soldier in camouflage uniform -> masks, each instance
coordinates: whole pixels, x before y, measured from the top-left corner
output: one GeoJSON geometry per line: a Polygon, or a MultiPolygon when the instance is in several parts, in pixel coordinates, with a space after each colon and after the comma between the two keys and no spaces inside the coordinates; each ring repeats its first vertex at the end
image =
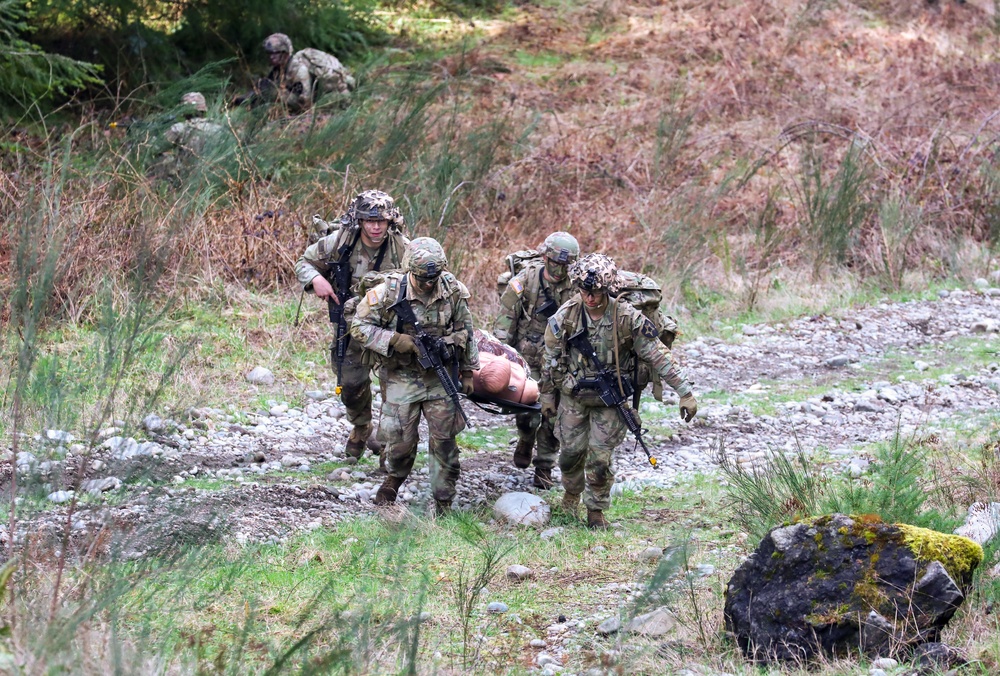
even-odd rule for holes
{"type": "MultiPolygon", "coordinates": [[[[359,284],[367,273],[401,268],[409,240],[401,233],[405,223],[391,196],[381,191],[369,190],[358,194],[347,213],[340,219],[340,228],[309,246],[296,264],[296,276],[306,291],[313,290],[317,297],[338,302],[338,295],[345,296],[344,290],[332,288],[335,268],[342,259],[351,269],[349,297],[344,306],[346,326],[350,327],[354,309],[358,303],[357,295],[359,284]]],[[[342,382],[338,382],[349,422],[354,426],[345,448],[347,455],[360,458],[372,430],[371,363],[363,363],[361,343],[349,340],[342,368],[342,382]]],[[[335,336],[331,349],[331,363],[336,371],[335,350],[339,336],[335,336]]]]}
{"type": "Polygon", "coordinates": [[[185,154],[195,156],[201,156],[213,136],[217,137],[225,130],[222,126],[205,118],[207,111],[207,103],[205,98],[200,92],[189,92],[182,96],[181,103],[184,108],[184,121],[173,124],[167,131],[165,135],[167,140],[185,154]]]}
{"type": "Polygon", "coordinates": [[[265,39],[263,46],[269,57],[271,70],[264,80],[274,87],[272,93],[292,113],[299,113],[310,107],[321,95],[332,93],[346,94],[355,87],[355,80],[336,57],[316,49],[307,48],[292,54],[292,42],[286,34],[276,33],[265,39]]]}
{"type": "Polygon", "coordinates": [[[582,329],[603,364],[616,372],[621,379],[630,377],[637,357],[680,395],[681,416],[687,422],[693,418],[698,407],[690,385],[673,362],[669,349],[659,340],[656,326],[637,309],[610,296],[616,280],[617,270],[613,260],[602,254],[588,254],[570,267],[569,276],[580,293],[561,307],[547,322],[540,397],[543,415],[556,415],[555,433],[561,444],[559,461],[565,493],[562,504],[566,511],[575,514],[582,494],[588,514],[588,527],[609,528],[603,514],[610,504],[610,493],[614,480],[612,452],[624,439],[627,429],[616,408],[605,406],[594,389],[587,388],[585,381],[596,375],[592,364],[568,344],[568,339],[582,329]]]}
{"type": "Polygon", "coordinates": [[[376,493],[375,504],[384,505],[395,501],[399,489],[411,471],[417,452],[419,420],[422,412],[428,425],[429,451],[439,470],[432,474],[432,491],[437,514],[443,514],[450,510],[460,469],[456,436],[464,427],[464,419],[433,370],[420,367],[412,327],[403,325],[394,308],[397,303],[408,302],[425,331],[448,346],[453,356],[452,363],[461,374],[461,390],[467,395],[473,392],[473,371],[479,369],[479,353],[473,337],[473,320],[468,306],[469,290],[446,269],[447,261],[441,245],[432,238],[420,237],[409,244],[406,272],[387,273],[385,282],[368,291],[359,304],[351,327],[352,337],[380,362],[380,380],[384,381],[385,395],[378,437],[384,443],[388,475],[376,493]]]}
{"type": "MultiPolygon", "coordinates": [[[[573,236],[564,232],[556,232],[549,235],[538,250],[542,258],[530,262],[510,280],[501,298],[501,309],[493,327],[493,333],[498,339],[519,351],[531,368],[531,376],[539,381],[541,375],[544,331],[548,318],[576,292],[568,276],[568,268],[579,256],[579,244],[573,236]]],[[[536,443],[534,485],[545,490],[552,486],[551,470],[558,456],[558,442],[553,432],[553,419],[537,413],[519,413],[515,417],[518,434],[518,441],[513,457],[514,466],[525,469],[532,461],[532,450],[536,443]]]]}

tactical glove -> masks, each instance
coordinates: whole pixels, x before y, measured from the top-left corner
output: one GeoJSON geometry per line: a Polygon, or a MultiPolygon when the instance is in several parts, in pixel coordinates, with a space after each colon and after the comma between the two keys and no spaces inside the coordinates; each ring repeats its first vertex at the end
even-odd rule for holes
{"type": "Polygon", "coordinates": [[[394,348],[395,352],[399,354],[417,353],[418,351],[413,338],[407,334],[395,332],[390,340],[390,346],[394,348]]]}
{"type": "Polygon", "coordinates": [[[685,422],[689,422],[694,418],[697,411],[697,403],[693,394],[688,394],[681,397],[680,402],[680,413],[681,417],[685,422]]]}
{"type": "Polygon", "coordinates": [[[463,371],[461,374],[461,390],[464,395],[468,396],[472,394],[474,390],[474,386],[473,373],[470,371],[463,371]]]}
{"type": "Polygon", "coordinates": [[[557,411],[556,396],[554,392],[552,393],[542,393],[539,399],[541,406],[541,413],[544,418],[549,419],[553,419],[556,415],[557,411]]]}

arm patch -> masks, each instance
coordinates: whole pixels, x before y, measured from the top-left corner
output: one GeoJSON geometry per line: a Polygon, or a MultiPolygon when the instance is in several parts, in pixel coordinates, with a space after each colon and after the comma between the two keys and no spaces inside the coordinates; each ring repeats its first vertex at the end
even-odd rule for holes
{"type": "Polygon", "coordinates": [[[384,285],[379,285],[372,289],[368,290],[366,295],[366,299],[370,307],[374,307],[382,300],[378,292],[380,288],[384,288],[384,285]]]}
{"type": "Polygon", "coordinates": [[[561,327],[555,315],[554,315],[548,319],[548,325],[554,337],[558,339],[561,335],[561,327]]]}
{"type": "Polygon", "coordinates": [[[651,320],[644,317],[642,323],[637,332],[644,337],[653,340],[658,340],[658,332],[655,326],[651,320]]]}
{"type": "Polygon", "coordinates": [[[509,281],[509,287],[520,297],[522,294],[524,289],[523,285],[520,280],[516,276],[509,281]]]}

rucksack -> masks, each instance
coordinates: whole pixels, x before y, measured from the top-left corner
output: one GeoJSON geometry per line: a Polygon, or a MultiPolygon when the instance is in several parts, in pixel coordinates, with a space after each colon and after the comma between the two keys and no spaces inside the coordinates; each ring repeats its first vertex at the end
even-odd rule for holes
{"type": "Polygon", "coordinates": [[[511,279],[514,277],[531,262],[537,260],[542,260],[542,255],[536,250],[531,249],[513,252],[505,257],[506,270],[499,275],[497,279],[497,287],[498,297],[503,295],[511,279]]]}
{"type": "Polygon", "coordinates": [[[661,341],[670,349],[676,336],[678,327],[675,320],[661,311],[660,307],[662,300],[662,287],[652,278],[641,273],[620,270],[617,275],[618,281],[618,288],[614,295],[617,299],[628,303],[637,309],[653,322],[657,329],[661,341]]]}

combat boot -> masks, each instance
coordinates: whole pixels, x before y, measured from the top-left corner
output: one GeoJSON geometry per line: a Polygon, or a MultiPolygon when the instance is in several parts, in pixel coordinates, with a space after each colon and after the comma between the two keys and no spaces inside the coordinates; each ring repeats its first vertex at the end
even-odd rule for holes
{"type": "Polygon", "coordinates": [[[352,429],[345,447],[345,454],[350,457],[360,459],[364,452],[366,442],[371,433],[372,429],[372,425],[366,425],[362,426],[356,426],[352,429]]]}
{"type": "Polygon", "coordinates": [[[579,507],[581,497],[580,494],[575,494],[566,492],[562,499],[561,507],[564,512],[575,517],[579,507]]]}
{"type": "Polygon", "coordinates": [[[602,510],[587,509],[587,524],[588,528],[595,529],[606,530],[611,527],[609,523],[605,518],[602,510]]]}
{"type": "Polygon", "coordinates": [[[536,467],[534,473],[533,486],[542,490],[548,490],[553,486],[553,482],[551,474],[551,469],[547,468],[540,468],[536,467]]]}
{"type": "Polygon", "coordinates": [[[391,476],[387,476],[379,488],[373,501],[375,505],[385,505],[394,503],[397,497],[398,490],[406,479],[391,476]]]}
{"type": "Polygon", "coordinates": [[[516,468],[526,468],[530,465],[532,457],[532,453],[534,442],[530,440],[519,439],[513,455],[513,462],[516,468]]]}
{"type": "Polygon", "coordinates": [[[452,511],[451,501],[439,500],[435,499],[435,516],[440,517],[444,517],[450,514],[452,511]]]}

